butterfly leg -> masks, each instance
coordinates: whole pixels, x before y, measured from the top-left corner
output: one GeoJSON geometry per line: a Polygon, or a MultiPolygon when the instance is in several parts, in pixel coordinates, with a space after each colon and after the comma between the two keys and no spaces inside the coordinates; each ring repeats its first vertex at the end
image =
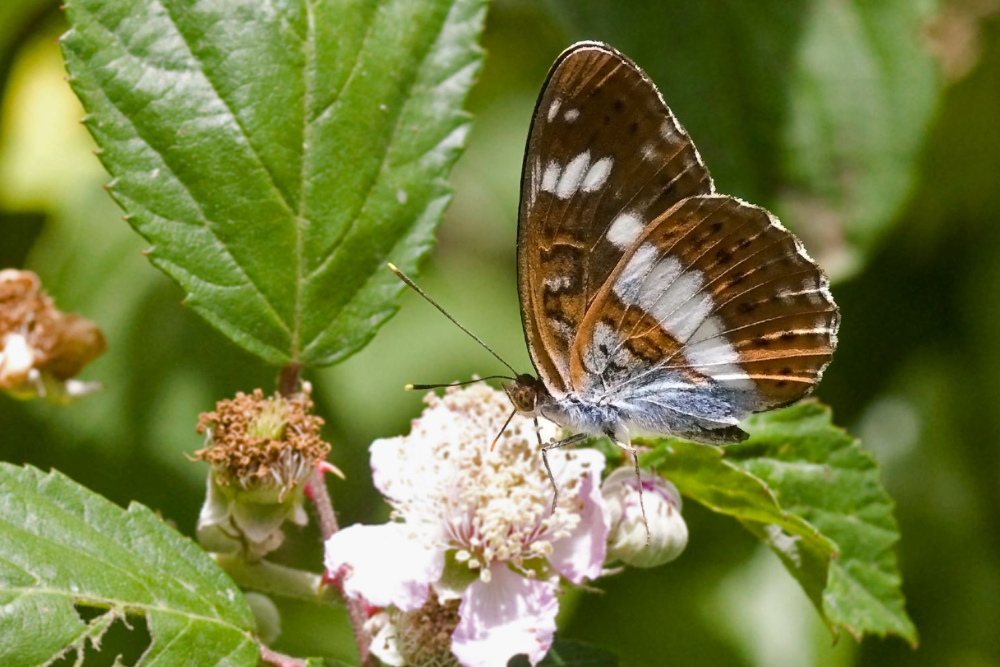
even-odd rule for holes
{"type": "Polygon", "coordinates": [[[625,451],[631,454],[634,462],[636,479],[639,496],[639,502],[647,537],[646,546],[649,546],[651,537],[648,524],[644,502],[641,474],[637,451],[631,443],[631,439],[626,427],[621,424],[617,424],[614,428],[606,433],[616,445],[625,451]]]}
{"type": "Polygon", "coordinates": [[[538,427],[536,418],[536,432],[541,450],[544,465],[551,484],[553,489],[553,500],[550,512],[554,512],[559,498],[559,490],[548,460],[548,451],[554,449],[576,444],[587,439],[590,435],[582,433],[574,435],[561,441],[553,442],[542,445],[540,433],[538,427]]]}

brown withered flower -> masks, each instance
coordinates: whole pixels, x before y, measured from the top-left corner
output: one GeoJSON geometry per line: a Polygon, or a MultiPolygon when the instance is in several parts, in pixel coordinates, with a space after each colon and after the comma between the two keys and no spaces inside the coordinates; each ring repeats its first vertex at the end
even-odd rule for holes
{"type": "Polygon", "coordinates": [[[303,392],[290,397],[278,395],[267,396],[258,388],[251,394],[239,393],[233,398],[217,402],[215,411],[200,414],[197,431],[206,435],[206,446],[195,452],[195,457],[211,464],[208,482],[208,494],[198,522],[199,538],[205,546],[216,551],[243,550],[247,556],[259,557],[277,548],[284,539],[279,527],[286,519],[303,526],[307,519],[302,504],[304,488],[312,472],[324,462],[330,451],[330,445],[322,440],[319,432],[324,420],[312,413],[314,406],[307,383],[303,392]]]}
{"type": "Polygon", "coordinates": [[[96,324],[78,315],[63,313],[56,308],[51,298],[44,291],[37,275],[29,271],[6,269],[0,271],[0,388],[20,398],[44,397],[53,400],[71,398],[94,391],[98,385],[77,381],[73,379],[84,367],[103,353],[107,347],[103,334],[96,324]]]}

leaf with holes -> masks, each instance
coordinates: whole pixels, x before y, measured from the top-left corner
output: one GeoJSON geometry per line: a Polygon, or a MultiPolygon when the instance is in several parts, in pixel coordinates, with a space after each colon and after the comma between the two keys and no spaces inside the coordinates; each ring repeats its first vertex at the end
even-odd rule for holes
{"type": "Polygon", "coordinates": [[[148,509],[135,503],[126,511],[57,472],[45,474],[33,468],[0,464],[0,638],[0,665],[41,665],[74,650],[82,654],[88,644],[97,645],[110,624],[129,615],[144,615],[153,640],[139,664],[257,665],[259,650],[253,635],[254,620],[242,593],[205,552],[164,523],[148,509]],[[82,619],[76,608],[100,611],[90,621],[82,619]]]}
{"type": "Polygon", "coordinates": [[[715,511],[735,517],[777,554],[835,633],[842,627],[859,639],[865,634],[896,635],[916,644],[917,632],[906,612],[897,563],[893,548],[899,537],[891,500],[880,483],[878,466],[851,436],[832,424],[830,409],[814,401],[809,401],[753,417],[743,425],[751,435],[745,442],[720,449],[673,440],[661,442],[645,460],[677,485],[680,492],[715,511]]]}
{"type": "Polygon", "coordinates": [[[279,4],[244,0],[205,0],[195,3],[172,0],[67,0],[66,9],[72,28],[61,40],[71,83],[88,113],[85,122],[100,147],[99,156],[113,177],[108,187],[135,229],[153,243],[148,258],[188,291],[186,302],[237,343],[273,364],[329,365],[360,349],[395,311],[401,284],[384,267],[388,260],[411,272],[433,243],[432,235],[451,196],[446,177],[464,142],[469,120],[461,107],[481,65],[482,53],[477,43],[486,10],[485,0],[293,0],[279,4]]]}

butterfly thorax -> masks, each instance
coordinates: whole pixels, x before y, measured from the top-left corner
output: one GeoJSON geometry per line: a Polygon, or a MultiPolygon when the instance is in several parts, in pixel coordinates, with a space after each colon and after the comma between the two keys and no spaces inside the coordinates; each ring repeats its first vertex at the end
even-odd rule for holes
{"type": "Polygon", "coordinates": [[[563,397],[554,397],[541,379],[523,373],[504,388],[517,411],[527,417],[542,417],[576,433],[586,433],[596,435],[608,435],[616,439],[627,433],[618,410],[613,405],[605,405],[583,400],[571,394],[563,397]]]}

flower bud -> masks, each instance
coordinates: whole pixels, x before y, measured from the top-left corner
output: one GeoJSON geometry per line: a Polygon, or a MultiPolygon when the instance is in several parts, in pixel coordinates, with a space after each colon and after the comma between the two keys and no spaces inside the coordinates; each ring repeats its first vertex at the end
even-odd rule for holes
{"type": "Polygon", "coordinates": [[[281,618],[279,610],[271,598],[263,594],[247,590],[244,594],[247,603],[253,613],[256,623],[256,634],[262,642],[269,645],[277,641],[281,634],[281,618]]]}
{"type": "Polygon", "coordinates": [[[44,397],[53,401],[64,401],[93,391],[98,385],[72,380],[84,367],[105,351],[106,345],[102,332],[95,324],[76,315],[63,313],[55,307],[52,300],[42,289],[38,278],[32,271],[0,270],[0,388],[19,398],[44,397]]]}
{"type": "Polygon", "coordinates": [[[326,459],[331,446],[320,438],[319,429],[324,421],[313,414],[307,384],[305,392],[289,398],[276,395],[267,398],[259,388],[251,395],[240,393],[234,398],[217,402],[215,411],[201,414],[197,430],[206,435],[206,447],[195,452],[195,457],[210,462],[207,497],[198,521],[198,537],[203,546],[217,552],[243,551],[248,558],[258,558],[280,547],[284,537],[279,527],[286,519],[303,526],[307,518],[303,505],[305,485],[313,471],[326,459]]]}
{"type": "Polygon", "coordinates": [[[602,493],[609,511],[611,526],[608,544],[608,555],[634,567],[650,568],[667,563],[677,558],[685,549],[688,538],[688,530],[681,515],[682,503],[680,495],[673,483],[647,470],[641,471],[642,497],[648,523],[648,545],[646,524],[643,517],[638,482],[633,468],[623,467],[612,472],[603,483],[602,493]]]}

